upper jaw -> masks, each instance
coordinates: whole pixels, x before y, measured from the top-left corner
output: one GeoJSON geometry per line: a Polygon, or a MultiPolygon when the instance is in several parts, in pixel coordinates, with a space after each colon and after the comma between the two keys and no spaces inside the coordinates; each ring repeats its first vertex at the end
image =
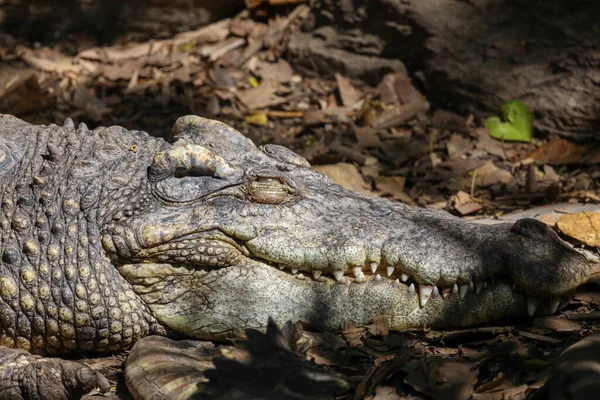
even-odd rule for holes
{"type": "MultiPolygon", "coordinates": [[[[259,236],[245,243],[253,257],[263,259],[296,275],[301,279],[307,278],[319,281],[329,279],[339,283],[360,284],[371,279],[384,279],[399,284],[413,285],[413,292],[419,294],[421,304],[425,304],[430,296],[457,293],[463,298],[469,289],[478,293],[500,277],[509,279],[517,289],[532,298],[547,300],[551,303],[550,309],[557,307],[560,300],[573,292],[575,288],[585,282],[590,272],[590,263],[581,255],[567,245],[552,232],[538,225],[538,221],[520,221],[519,225],[505,224],[490,226],[472,225],[456,219],[444,219],[441,223],[448,225],[442,229],[431,228],[431,224],[419,224],[406,220],[400,229],[384,233],[388,238],[376,237],[374,241],[350,239],[337,243],[327,251],[327,242],[315,243],[315,237],[311,238],[312,247],[306,247],[304,242],[290,234],[285,241],[271,235],[259,236]],[[541,234],[532,239],[519,229],[521,225],[541,230],[541,234]]],[[[350,230],[339,229],[338,237],[350,230]]]]}

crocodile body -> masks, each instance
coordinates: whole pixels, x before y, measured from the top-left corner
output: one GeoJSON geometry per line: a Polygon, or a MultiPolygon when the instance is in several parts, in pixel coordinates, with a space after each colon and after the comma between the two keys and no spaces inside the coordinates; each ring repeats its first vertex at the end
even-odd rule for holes
{"type": "Polygon", "coordinates": [[[440,211],[420,209],[351,192],[311,169],[307,161],[288,149],[274,145],[259,147],[226,124],[191,116],[178,119],[171,142],[119,127],[90,129],[67,120],[63,126],[33,126],[9,115],[0,116],[0,345],[46,355],[93,351],[106,352],[128,349],[137,339],[150,334],[182,336],[201,339],[218,339],[240,335],[247,328],[264,329],[270,316],[279,321],[302,320],[320,329],[337,330],[348,320],[364,325],[378,315],[386,316],[391,329],[467,326],[540,313],[552,313],[589,274],[590,264],[544,225],[534,220],[485,226],[466,222],[440,211]]]}

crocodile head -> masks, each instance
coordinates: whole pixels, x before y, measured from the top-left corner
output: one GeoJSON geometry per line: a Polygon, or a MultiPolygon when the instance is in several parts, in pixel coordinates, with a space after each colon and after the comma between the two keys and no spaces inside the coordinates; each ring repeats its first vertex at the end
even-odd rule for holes
{"type": "Polygon", "coordinates": [[[147,193],[103,228],[101,243],[121,272],[163,325],[191,337],[214,338],[238,334],[246,328],[264,328],[270,315],[277,320],[302,320],[322,329],[338,329],[346,320],[364,324],[379,314],[385,316],[392,329],[473,325],[536,313],[553,313],[576,287],[585,281],[590,270],[589,263],[544,224],[527,218],[512,224],[482,225],[466,222],[442,212],[420,209],[381,199],[370,198],[345,189],[312,169],[304,158],[277,144],[256,148],[251,141],[227,125],[193,116],[181,117],[174,126],[174,145],[155,156],[147,171],[147,193]]]}

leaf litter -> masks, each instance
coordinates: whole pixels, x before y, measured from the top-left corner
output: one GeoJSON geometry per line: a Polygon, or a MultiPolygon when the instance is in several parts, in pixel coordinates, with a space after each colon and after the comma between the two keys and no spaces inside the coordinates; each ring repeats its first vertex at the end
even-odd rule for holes
{"type": "MultiPolygon", "coordinates": [[[[342,185],[366,194],[430,208],[442,208],[454,214],[476,220],[484,218],[510,221],[520,217],[534,217],[556,229],[559,234],[592,258],[599,256],[600,148],[560,138],[549,138],[535,131],[530,143],[510,142],[491,138],[483,115],[462,115],[432,107],[405,72],[385,74],[375,86],[337,74],[333,80],[320,79],[295,69],[285,58],[288,42],[311,11],[305,1],[247,1],[248,8],[239,14],[175,36],[159,35],[162,39],[133,42],[125,36],[104,47],[78,35],[47,43],[31,43],[21,38],[4,37],[0,51],[0,110],[36,123],[61,123],[67,117],[95,126],[117,124],[166,137],[175,118],[188,112],[216,118],[232,125],[259,144],[276,143],[289,147],[306,157],[312,165],[342,185]]],[[[492,399],[524,398],[541,387],[548,378],[544,373],[563,348],[598,331],[600,268],[595,276],[559,314],[517,324],[518,329],[486,327],[440,332],[388,332],[385,316],[364,327],[350,323],[338,333],[305,332],[314,342],[306,357],[351,377],[352,388],[339,399],[457,398],[492,399]]],[[[123,398],[122,356],[83,360],[103,371],[115,385],[108,397],[123,398]]]]}

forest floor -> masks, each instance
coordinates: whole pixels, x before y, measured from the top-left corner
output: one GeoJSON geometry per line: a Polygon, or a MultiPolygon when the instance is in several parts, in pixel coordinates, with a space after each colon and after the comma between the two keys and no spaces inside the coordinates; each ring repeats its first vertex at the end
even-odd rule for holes
{"type": "MultiPolygon", "coordinates": [[[[337,74],[335,80],[325,80],[297,70],[285,60],[287,40],[308,14],[308,6],[302,5],[273,18],[252,19],[248,11],[194,31],[184,32],[169,39],[129,42],[126,36],[111,45],[98,46],[88,34],[71,34],[49,43],[32,43],[25,39],[0,33],[0,110],[37,124],[61,123],[68,117],[92,127],[116,124],[167,138],[175,119],[189,113],[225,121],[259,144],[277,143],[294,149],[316,168],[344,186],[369,195],[385,197],[411,205],[445,210],[467,219],[512,218],[510,213],[533,209],[527,213],[557,229],[561,236],[597,258],[600,241],[600,214],[580,214],[600,211],[600,149],[535,132],[531,143],[505,142],[491,138],[481,115],[459,115],[445,109],[432,107],[407,74],[393,73],[383,76],[376,87],[337,74]]],[[[382,320],[364,328],[350,325],[337,334],[310,333],[315,345],[308,354],[318,365],[345,373],[353,382],[352,390],[339,398],[396,399],[400,398],[487,399],[525,398],[543,383],[550,361],[568,345],[600,329],[600,279],[587,285],[555,316],[540,317],[509,326],[442,332],[389,332],[382,320]],[[407,342],[414,351],[406,356],[407,342]],[[392,362],[400,356],[405,362],[392,362]]],[[[106,375],[115,385],[110,394],[90,396],[127,398],[121,371],[124,355],[83,360],[106,375]]]]}

